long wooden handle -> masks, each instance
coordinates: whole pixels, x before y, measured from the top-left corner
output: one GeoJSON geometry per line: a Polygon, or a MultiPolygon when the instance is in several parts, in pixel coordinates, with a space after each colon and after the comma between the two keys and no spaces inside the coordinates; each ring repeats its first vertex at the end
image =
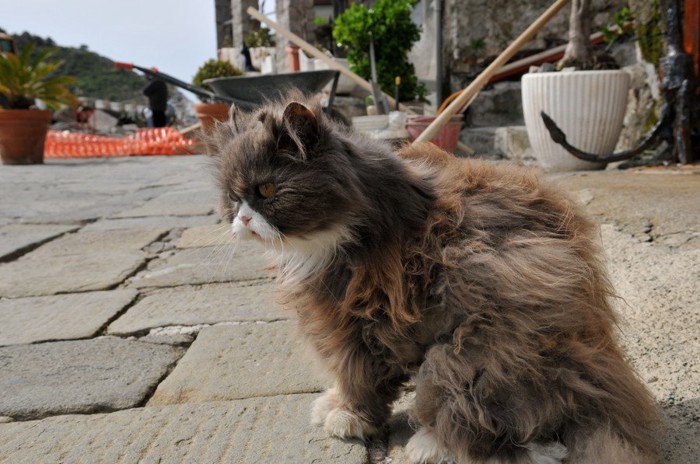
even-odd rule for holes
{"type": "MultiPolygon", "coordinates": [[[[339,71],[365,90],[372,92],[372,85],[364,79],[330,58],[325,54],[292,32],[287,30],[275,22],[266,17],[253,7],[249,7],[246,11],[249,15],[263,23],[298,46],[307,53],[319,59],[325,63],[332,69],[339,71]]],[[[392,108],[396,105],[395,100],[390,96],[386,94],[385,95],[392,108]]],[[[400,105],[400,108],[408,113],[415,114],[410,108],[400,105]]]]}
{"type": "Polygon", "coordinates": [[[564,7],[569,0],[558,0],[548,9],[534,22],[509,46],[466,88],[462,92],[415,140],[414,144],[428,141],[434,138],[437,133],[450,119],[467,102],[486,85],[491,77],[525,44],[560,10],[564,7]]]}

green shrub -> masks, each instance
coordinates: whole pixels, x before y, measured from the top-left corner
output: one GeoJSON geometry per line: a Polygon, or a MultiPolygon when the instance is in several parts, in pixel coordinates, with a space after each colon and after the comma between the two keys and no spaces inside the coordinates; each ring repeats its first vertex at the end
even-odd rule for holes
{"type": "Polygon", "coordinates": [[[244,42],[246,46],[250,48],[259,47],[271,47],[275,46],[275,41],[271,34],[271,30],[266,28],[262,28],[258,30],[250,33],[244,38],[244,42]]]}
{"type": "Polygon", "coordinates": [[[222,60],[210,59],[203,64],[198,70],[194,77],[192,82],[195,86],[204,88],[211,91],[213,90],[207,85],[203,82],[208,79],[223,77],[229,77],[238,76],[243,74],[241,70],[227,61],[222,60]]]}
{"type": "Polygon", "coordinates": [[[336,18],[333,33],[334,39],[346,50],[348,61],[353,72],[368,80],[371,78],[371,68],[369,55],[370,35],[374,38],[374,47],[378,82],[383,91],[390,95],[394,94],[396,77],[401,77],[401,100],[406,101],[424,97],[427,93],[425,86],[418,82],[413,64],[409,62],[407,56],[414,43],[420,39],[420,28],[411,19],[412,9],[416,2],[415,0],[378,0],[371,9],[363,5],[354,3],[336,18]]]}

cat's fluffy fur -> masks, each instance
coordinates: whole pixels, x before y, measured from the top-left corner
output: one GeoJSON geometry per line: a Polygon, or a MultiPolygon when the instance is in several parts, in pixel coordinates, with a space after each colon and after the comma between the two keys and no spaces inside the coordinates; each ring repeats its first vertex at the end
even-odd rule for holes
{"type": "Polygon", "coordinates": [[[236,113],[216,134],[218,168],[224,214],[238,236],[256,239],[278,253],[281,285],[289,305],[297,310],[301,329],[335,379],[335,386],[315,402],[312,417],[333,435],[365,437],[383,428],[402,385],[413,377],[417,394],[411,418],[420,427],[406,448],[414,462],[436,462],[448,458],[460,463],[656,463],[651,428],[657,417],[653,401],[624,358],[615,340],[615,315],[609,301],[613,291],[603,268],[596,227],[572,202],[523,169],[458,159],[429,144],[402,148],[397,155],[383,145],[343,132],[328,120],[315,102],[268,105],[251,115],[236,113]],[[260,192],[260,184],[273,183],[276,193],[267,199],[260,192]]]}

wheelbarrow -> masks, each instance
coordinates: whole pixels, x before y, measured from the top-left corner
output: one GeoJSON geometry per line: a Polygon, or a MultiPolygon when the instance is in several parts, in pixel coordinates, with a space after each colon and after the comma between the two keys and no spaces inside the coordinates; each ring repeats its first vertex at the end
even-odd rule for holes
{"type": "Polygon", "coordinates": [[[217,97],[227,98],[245,111],[252,110],[268,101],[277,99],[291,89],[298,89],[305,94],[314,94],[320,92],[328,83],[332,81],[327,107],[332,108],[340,73],[336,70],[317,70],[288,73],[214,78],[205,80],[204,83],[210,86],[214,91],[217,97]]]}
{"type": "Polygon", "coordinates": [[[225,77],[210,79],[203,81],[212,88],[214,92],[192,85],[161,72],[154,68],[147,68],[124,62],[115,62],[115,66],[120,69],[137,70],[145,74],[162,80],[175,86],[193,93],[206,102],[222,102],[236,105],[245,111],[251,111],[268,101],[274,100],[291,89],[297,89],[306,94],[312,94],[320,92],[328,83],[332,82],[327,108],[328,112],[332,107],[340,72],[335,70],[324,70],[265,75],[225,77]]]}

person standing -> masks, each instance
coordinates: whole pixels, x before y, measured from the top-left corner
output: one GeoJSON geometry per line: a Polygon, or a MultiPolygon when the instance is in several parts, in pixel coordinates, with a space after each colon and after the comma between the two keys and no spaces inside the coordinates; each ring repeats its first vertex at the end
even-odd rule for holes
{"type": "Polygon", "coordinates": [[[167,119],[166,115],[168,95],[167,85],[162,80],[148,74],[147,78],[149,82],[143,89],[143,94],[149,99],[149,107],[152,113],[152,127],[164,127],[167,123],[167,119]]]}

